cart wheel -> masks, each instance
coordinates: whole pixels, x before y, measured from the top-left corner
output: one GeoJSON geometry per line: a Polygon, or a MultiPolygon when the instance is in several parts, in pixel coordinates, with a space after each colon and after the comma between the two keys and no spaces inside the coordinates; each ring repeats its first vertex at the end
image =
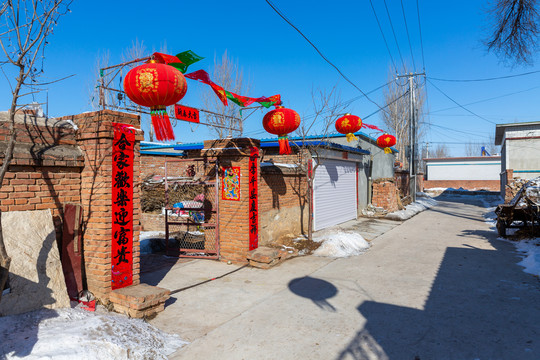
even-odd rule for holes
{"type": "Polygon", "coordinates": [[[496,225],[498,232],[499,236],[506,238],[506,223],[504,220],[498,219],[496,225]]]}

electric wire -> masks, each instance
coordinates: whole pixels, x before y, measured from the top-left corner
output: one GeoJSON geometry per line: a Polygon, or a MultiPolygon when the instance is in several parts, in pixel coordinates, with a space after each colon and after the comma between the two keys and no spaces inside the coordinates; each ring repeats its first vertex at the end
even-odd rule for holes
{"type": "Polygon", "coordinates": [[[393,57],[390,50],[389,46],[383,31],[379,20],[376,11],[372,2],[372,0],[369,0],[371,5],[372,10],[374,14],[377,24],[381,34],[392,63],[394,69],[397,74],[398,70],[393,57]]]}
{"type": "Polygon", "coordinates": [[[345,75],[344,75],[340,69],[329,60],[326,57],[298,28],[289,20],[286,17],[270,0],[265,0],[274,11],[284,20],[292,27],[312,46],[321,57],[339,73],[342,77],[362,94],[371,102],[376,105],[379,109],[383,109],[381,106],[371,99],[354,83],[345,75]]]}
{"type": "Polygon", "coordinates": [[[424,54],[423,39],[422,34],[420,17],[419,6],[418,0],[416,0],[417,14],[418,23],[419,31],[420,43],[421,47],[422,61],[423,70],[425,73],[425,61],[424,54]]]}
{"type": "Polygon", "coordinates": [[[390,16],[389,10],[387,6],[386,0],[383,0],[386,11],[389,21],[393,35],[397,48],[402,64],[404,72],[406,72],[406,68],[401,51],[399,46],[394,28],[393,23],[390,16]]]}
{"type": "Polygon", "coordinates": [[[412,48],[410,36],[404,8],[403,0],[401,0],[401,5],[404,22],[409,45],[413,67],[414,72],[416,72],[416,66],[412,48]]]}
{"type": "MultiPolygon", "coordinates": [[[[531,88],[515,92],[505,94],[494,97],[489,98],[465,104],[462,106],[467,106],[476,104],[506,97],[533,90],[540,88],[540,86],[536,86],[531,88]]],[[[439,112],[445,111],[457,108],[459,108],[459,106],[453,106],[455,107],[450,107],[442,109],[432,111],[428,114],[433,114],[439,112]]]]}
{"type": "Polygon", "coordinates": [[[538,73],[540,72],[540,70],[535,70],[537,71],[532,71],[524,73],[519,74],[488,78],[472,79],[448,79],[440,78],[428,77],[428,79],[433,80],[439,81],[454,82],[476,82],[489,81],[505,79],[510,78],[519,77],[533,74],[538,73]]]}
{"type": "Polygon", "coordinates": [[[477,114],[466,108],[462,105],[457,102],[445,93],[428,79],[427,80],[428,82],[443,95],[461,108],[475,116],[479,118],[492,124],[497,124],[497,123],[490,120],[477,114]]]}

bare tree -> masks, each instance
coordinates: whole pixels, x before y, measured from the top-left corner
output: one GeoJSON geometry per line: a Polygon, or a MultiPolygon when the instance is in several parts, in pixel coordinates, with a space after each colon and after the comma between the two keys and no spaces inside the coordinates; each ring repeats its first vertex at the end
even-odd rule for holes
{"type": "MultiPolygon", "coordinates": [[[[242,121],[239,117],[237,105],[230,102],[228,106],[224,106],[223,104],[209,86],[208,86],[202,96],[203,103],[206,109],[211,111],[216,114],[206,114],[207,123],[219,126],[210,128],[220,139],[229,136],[242,135],[242,131],[234,131],[231,129],[242,129],[242,121]]],[[[229,56],[226,50],[220,58],[214,57],[214,62],[212,74],[212,80],[226,90],[240,95],[244,95],[248,93],[250,89],[249,81],[244,79],[243,71],[236,61],[229,56]]]]}
{"type": "Polygon", "coordinates": [[[432,158],[445,158],[450,157],[450,151],[446,144],[438,144],[436,148],[434,149],[432,158]]]}
{"type": "MultiPolygon", "coordinates": [[[[397,138],[397,142],[395,146],[399,152],[396,158],[407,167],[409,163],[406,150],[410,144],[410,99],[407,84],[400,84],[398,80],[393,81],[394,77],[393,73],[390,69],[389,74],[390,83],[384,92],[386,111],[380,113],[386,128],[390,130],[397,138]]],[[[426,126],[423,120],[423,110],[425,99],[425,93],[424,88],[417,86],[415,90],[414,107],[416,111],[417,137],[417,143],[422,138],[426,130],[426,126]]]]}
{"type": "Polygon", "coordinates": [[[490,37],[485,41],[488,51],[492,51],[498,55],[502,60],[510,60],[516,63],[532,63],[533,54],[537,48],[537,39],[539,31],[537,21],[539,14],[537,10],[537,0],[496,0],[488,11],[488,15],[492,20],[490,26],[490,37]]]}
{"type": "MultiPolygon", "coordinates": [[[[37,78],[43,71],[43,59],[42,52],[59,18],[68,12],[71,1],[53,0],[29,0],[25,1],[4,1],[0,7],[0,18],[2,22],[0,26],[0,44],[4,57],[0,62],[0,66],[10,65],[17,74],[13,85],[8,79],[12,94],[11,104],[8,115],[9,126],[7,140],[7,146],[4,152],[2,165],[0,169],[0,187],[9,168],[13,155],[17,135],[15,127],[15,117],[17,111],[25,106],[23,98],[35,92],[32,88],[43,85],[37,82],[37,78]],[[30,88],[29,92],[23,92],[30,88]]],[[[0,301],[9,272],[11,260],[6,251],[3,237],[2,228],[0,222],[0,301]]]]}

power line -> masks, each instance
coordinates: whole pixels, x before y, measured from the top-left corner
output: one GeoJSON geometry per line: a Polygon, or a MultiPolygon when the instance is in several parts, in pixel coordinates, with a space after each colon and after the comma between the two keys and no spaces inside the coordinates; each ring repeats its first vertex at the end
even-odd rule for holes
{"type": "Polygon", "coordinates": [[[401,0],[401,5],[403,17],[405,25],[406,31],[407,36],[413,64],[413,71],[416,72],[416,67],[413,52],[411,43],[410,36],[407,23],[404,7],[403,2],[403,0],[401,0]]]}
{"type": "Polygon", "coordinates": [[[398,51],[398,53],[400,57],[404,71],[406,71],[406,67],[400,49],[395,32],[392,21],[390,15],[387,5],[386,0],[383,0],[386,10],[386,11],[389,21],[393,35],[398,51]]]}
{"type": "MultiPolygon", "coordinates": [[[[360,99],[364,97],[364,95],[359,95],[361,96],[358,96],[342,102],[322,112],[327,112],[331,111],[336,108],[344,105],[347,106],[351,104],[351,103],[360,99]]],[[[386,86],[387,86],[395,80],[392,80],[366,93],[368,95],[386,86]]],[[[314,117],[318,114],[312,114],[302,117],[305,119],[309,119],[314,117]]]]}
{"type": "MultiPolygon", "coordinates": [[[[466,106],[472,105],[476,104],[493,100],[513,95],[529,91],[540,88],[540,86],[536,86],[531,88],[515,92],[505,94],[494,97],[473,102],[463,105],[466,106]]],[[[430,114],[432,114],[438,112],[440,112],[457,108],[459,106],[454,106],[456,107],[452,107],[431,111],[430,114]]]]}
{"type": "Polygon", "coordinates": [[[371,7],[373,12],[380,31],[382,36],[387,50],[394,68],[395,72],[398,73],[398,70],[393,57],[392,55],[385,36],[383,31],[379,20],[377,14],[373,5],[372,0],[370,0],[371,7]]]}
{"type": "Polygon", "coordinates": [[[498,124],[477,114],[466,108],[465,107],[454,100],[440,89],[431,81],[428,79],[426,80],[442,94],[457,105],[466,111],[479,118],[492,124],[498,124]]]}
{"type": "Polygon", "coordinates": [[[291,21],[287,19],[283,13],[274,5],[272,4],[270,0],[265,0],[274,11],[284,20],[292,27],[311,45],[324,60],[330,65],[348,82],[361,93],[371,102],[377,106],[378,108],[382,110],[381,106],[371,99],[355,84],[346,76],[342,73],[340,69],[329,60],[326,57],[297,27],[293,25],[291,21]]]}
{"type": "Polygon", "coordinates": [[[422,60],[423,71],[425,72],[425,66],[424,51],[422,34],[421,27],[420,16],[418,0],[416,0],[417,10],[417,15],[419,31],[421,48],[422,60]]]}
{"type": "Polygon", "coordinates": [[[535,70],[537,71],[533,71],[514,75],[510,75],[497,77],[486,78],[476,79],[446,79],[440,78],[428,77],[429,79],[438,81],[455,82],[473,82],[490,81],[504,79],[523,76],[534,74],[540,72],[540,70],[535,70]]]}

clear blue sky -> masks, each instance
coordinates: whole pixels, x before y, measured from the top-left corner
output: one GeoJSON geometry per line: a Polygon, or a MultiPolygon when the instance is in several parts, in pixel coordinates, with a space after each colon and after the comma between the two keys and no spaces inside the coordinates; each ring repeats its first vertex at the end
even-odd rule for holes
{"type": "MultiPolygon", "coordinates": [[[[331,89],[336,83],[344,101],[362,95],[324,61],[304,39],[275,13],[265,1],[188,1],[97,1],[75,1],[71,7],[72,12],[61,19],[45,51],[44,82],[76,73],[73,78],[48,86],[49,116],[71,115],[90,110],[89,90],[96,75],[95,61],[100,52],[109,51],[112,64],[121,62],[122,52],[137,39],[145,44],[149,54],[165,45],[171,54],[190,49],[207,58],[192,66],[189,71],[204,69],[210,72],[214,56],[219,56],[226,50],[237,60],[253,84],[249,96],[268,96],[280,93],[286,106],[295,109],[302,117],[312,113],[311,89],[331,89]]],[[[470,141],[486,141],[495,131],[495,123],[538,121],[540,86],[540,73],[503,80],[480,82],[432,82],[450,97],[484,119],[477,117],[458,107],[454,103],[428,83],[428,121],[432,124],[424,140],[434,145],[445,141],[454,156],[464,155],[464,143],[470,141]],[[494,97],[500,98],[469,105],[468,104],[494,97]]],[[[348,77],[366,93],[387,82],[391,60],[378,27],[369,1],[293,1],[273,0],[274,4],[348,77]]],[[[486,51],[481,41],[485,38],[488,18],[484,11],[485,1],[458,1],[448,2],[419,0],[419,5],[426,73],[432,78],[471,79],[503,76],[538,70],[538,66],[509,68],[486,51]]],[[[412,68],[412,59],[399,0],[386,0],[404,62],[412,68]]],[[[416,1],[403,0],[416,70],[423,71],[416,1]]],[[[372,0],[395,63],[401,68],[401,62],[383,1],[372,0]]],[[[193,129],[186,123],[179,122],[175,129],[177,141],[189,142],[207,139],[212,136],[203,125],[193,129]]],[[[245,134],[260,138],[272,136],[263,132],[261,122],[264,113],[258,112],[247,120],[245,134]]],[[[200,107],[199,96],[206,86],[188,79],[188,93],[182,103],[200,107]]],[[[377,110],[377,106],[364,98],[352,103],[350,111],[362,118],[377,110]]],[[[10,99],[6,81],[3,77],[0,92],[4,110],[9,107],[10,99]]],[[[382,90],[369,95],[378,104],[383,105],[382,90]]],[[[365,121],[383,128],[379,114],[365,121]]],[[[39,95],[36,101],[44,101],[44,95],[39,95]]]]}

